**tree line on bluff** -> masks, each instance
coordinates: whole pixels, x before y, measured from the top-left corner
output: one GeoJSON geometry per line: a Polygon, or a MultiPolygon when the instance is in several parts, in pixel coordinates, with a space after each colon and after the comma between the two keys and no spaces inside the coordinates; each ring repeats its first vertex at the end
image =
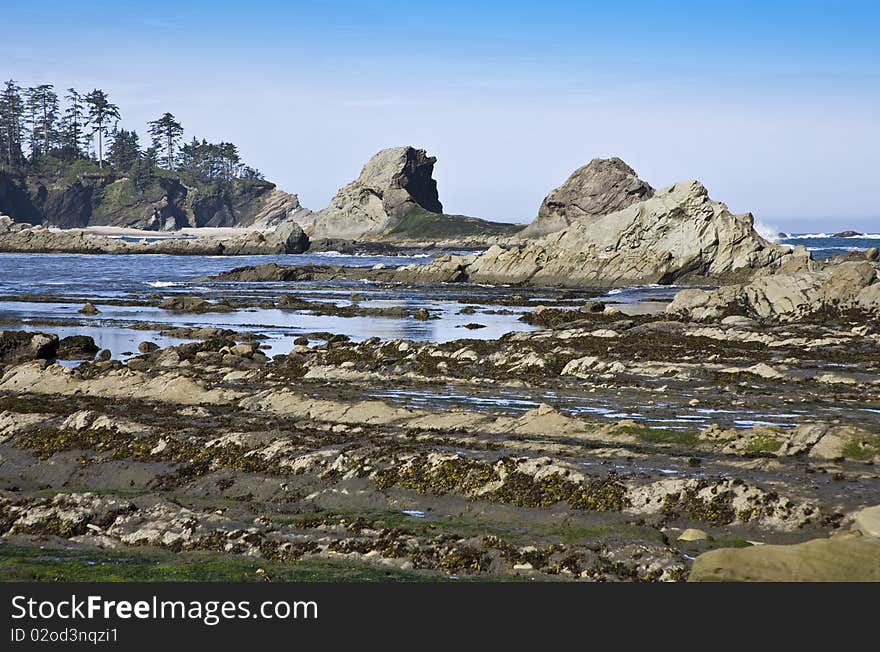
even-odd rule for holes
{"type": "Polygon", "coordinates": [[[148,123],[150,146],[142,148],[138,132],[120,127],[121,113],[105,91],[98,88],[84,94],[71,87],[61,99],[51,83],[24,88],[11,79],[6,81],[0,95],[0,168],[39,173],[68,166],[82,173],[111,171],[128,176],[139,188],[145,188],[159,175],[177,173],[206,182],[228,182],[236,179],[263,180],[263,174],[243,162],[236,146],[229,142],[212,143],[194,138],[181,146],[184,129],[172,113],[168,112],[148,123]]]}

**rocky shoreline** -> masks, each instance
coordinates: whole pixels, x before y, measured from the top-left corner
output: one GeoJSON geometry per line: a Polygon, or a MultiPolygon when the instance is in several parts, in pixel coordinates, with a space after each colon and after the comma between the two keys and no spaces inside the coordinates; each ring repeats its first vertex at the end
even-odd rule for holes
{"type": "MultiPolygon", "coordinates": [[[[780,246],[757,234],[751,214],[734,215],[695,180],[653,190],[619,159],[593,161],[548,195],[528,235],[480,234],[488,249],[470,254],[441,253],[424,265],[248,265],[189,280],[205,284],[199,297],[162,287],[104,299],[77,295],[80,319],[98,318],[113,306],[147,307],[182,319],[140,327],[186,341],[163,347],[144,337],[124,360],[99,350],[90,337],[39,333],[40,320],[28,317],[0,335],[0,536],[10,550],[72,548],[80,554],[161,555],[236,563],[246,559],[283,573],[314,563],[410,579],[454,577],[593,581],[876,580],[880,561],[880,262],[875,248],[816,262],[805,249],[780,246]],[[196,315],[260,310],[347,319],[397,318],[402,336],[353,338],[341,332],[302,333],[283,352],[271,351],[259,334],[191,320],[196,315]],[[650,310],[623,313],[609,287],[687,285],[650,310]],[[412,327],[454,318],[462,336],[452,341],[417,341],[412,327]],[[524,329],[481,340],[475,334],[494,312],[524,329]],[[445,310],[417,305],[443,288],[445,310]]],[[[421,150],[398,148],[380,152],[311,224],[282,223],[275,231],[227,238],[133,243],[0,221],[0,251],[215,254],[358,250],[365,236],[373,254],[399,251],[392,233],[435,222],[441,208],[431,174],[434,159],[421,150]]],[[[7,302],[58,302],[57,294],[2,297],[7,302]]],[[[65,319],[36,311],[45,328],[65,319]]]]}
{"type": "Polygon", "coordinates": [[[72,546],[78,550],[207,555],[285,565],[322,560],[430,577],[453,575],[502,578],[669,581],[729,579],[802,579],[784,573],[800,567],[813,579],[870,579],[862,570],[878,550],[870,506],[880,504],[880,444],[874,415],[859,408],[880,403],[880,333],[847,310],[793,323],[731,314],[694,320],[676,310],[632,318],[594,302],[577,306],[535,307],[525,317],[544,329],[481,342],[465,339],[441,345],[403,340],[349,341],[346,337],[305,338],[288,354],[268,358],[257,341],[226,331],[190,332],[194,342],[166,348],[148,347],[126,362],[98,357],[71,368],[54,364],[60,340],[30,333],[3,334],[0,374],[0,524],[4,540],[18,546],[72,546]],[[734,408],[749,416],[772,404],[819,415],[825,405],[843,406],[852,418],[806,418],[794,428],[648,427],[625,417],[601,421],[549,405],[538,397],[582,394],[627,395],[634,405],[670,401],[714,413],[734,408]],[[376,398],[377,387],[399,392],[448,393],[453,385],[462,396],[510,391],[533,396],[536,407],[516,412],[401,402],[376,398]]]}

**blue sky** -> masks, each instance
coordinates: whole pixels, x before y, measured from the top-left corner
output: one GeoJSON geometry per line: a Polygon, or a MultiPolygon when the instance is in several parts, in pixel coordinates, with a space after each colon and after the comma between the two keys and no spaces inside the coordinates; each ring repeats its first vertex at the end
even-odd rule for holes
{"type": "Polygon", "coordinates": [[[620,156],[655,188],[696,177],[736,212],[752,211],[758,220],[783,230],[855,228],[880,232],[880,152],[880,2],[565,2],[459,2],[342,1],[280,2],[46,2],[4,6],[0,75],[26,84],[53,83],[59,88],[104,88],[123,111],[123,125],[144,135],[146,122],[167,110],[177,115],[190,136],[235,142],[249,162],[312,209],[324,207],[337,188],[355,176],[369,156],[383,147],[406,144],[423,147],[439,158],[435,174],[446,211],[520,223],[532,220],[544,195],[595,156],[620,156]]]}

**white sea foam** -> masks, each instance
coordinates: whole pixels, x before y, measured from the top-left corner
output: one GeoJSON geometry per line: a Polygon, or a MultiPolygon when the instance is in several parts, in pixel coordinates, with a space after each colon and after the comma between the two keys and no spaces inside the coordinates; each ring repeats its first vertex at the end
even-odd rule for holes
{"type": "MultiPolygon", "coordinates": [[[[397,256],[390,255],[386,256],[368,253],[344,253],[333,250],[316,252],[312,255],[318,257],[337,258],[341,257],[348,258],[396,258],[397,256]]],[[[423,253],[421,254],[405,255],[401,255],[400,258],[429,258],[433,254],[423,253]]]]}
{"type": "Polygon", "coordinates": [[[754,222],[754,228],[760,236],[767,240],[774,242],[778,240],[780,231],[776,226],[765,223],[757,219],[754,222]]]}
{"type": "Polygon", "coordinates": [[[181,283],[174,282],[158,281],[145,283],[149,286],[158,288],[173,287],[181,285],[181,283]]]}
{"type": "Polygon", "coordinates": [[[832,234],[824,233],[809,233],[807,234],[792,234],[787,239],[795,240],[800,239],[848,239],[852,240],[865,239],[880,239],[880,234],[865,234],[857,236],[836,237],[832,234]]]}

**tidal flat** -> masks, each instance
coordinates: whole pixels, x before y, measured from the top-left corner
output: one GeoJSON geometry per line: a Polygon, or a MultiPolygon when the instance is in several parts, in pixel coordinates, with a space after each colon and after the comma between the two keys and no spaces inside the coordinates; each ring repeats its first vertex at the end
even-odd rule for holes
{"type": "Polygon", "coordinates": [[[4,340],[0,387],[0,571],[5,579],[214,579],[680,581],[689,577],[695,558],[710,550],[799,543],[848,533],[857,512],[880,501],[877,464],[880,459],[880,337],[873,325],[841,318],[770,324],[739,316],[709,323],[672,317],[663,310],[679,288],[664,286],[574,289],[390,281],[382,266],[428,262],[431,258],[315,256],[295,256],[300,271],[331,262],[343,271],[290,281],[236,281],[218,276],[243,262],[211,257],[27,256],[36,276],[4,274],[0,284],[4,340]],[[55,338],[54,353],[38,354],[37,337],[55,338]],[[72,346],[71,337],[93,337],[95,349],[72,346]],[[36,278],[54,265],[69,272],[36,278]],[[80,314],[86,301],[99,312],[80,314]]]}

